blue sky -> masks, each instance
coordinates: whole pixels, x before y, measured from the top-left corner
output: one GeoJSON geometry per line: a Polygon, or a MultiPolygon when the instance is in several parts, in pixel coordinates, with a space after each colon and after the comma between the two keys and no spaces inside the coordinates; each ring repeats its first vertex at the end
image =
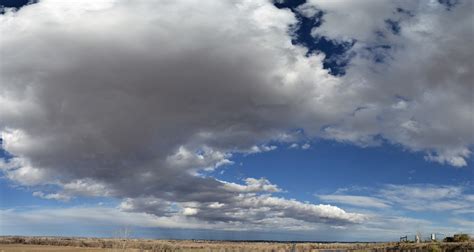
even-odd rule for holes
{"type": "Polygon", "coordinates": [[[407,2],[362,1],[360,5],[348,2],[310,1],[267,1],[197,4],[186,0],[165,4],[153,1],[122,2],[113,0],[100,2],[81,0],[74,4],[45,0],[25,6],[28,1],[1,1],[5,8],[0,18],[0,31],[5,36],[0,45],[2,58],[7,59],[0,70],[0,143],[0,235],[57,235],[114,237],[121,228],[129,227],[135,237],[187,239],[225,239],[351,241],[397,240],[404,235],[437,233],[441,236],[462,232],[473,234],[474,216],[474,169],[471,156],[473,143],[472,68],[474,52],[465,44],[472,39],[472,2],[427,1],[407,2]]]}

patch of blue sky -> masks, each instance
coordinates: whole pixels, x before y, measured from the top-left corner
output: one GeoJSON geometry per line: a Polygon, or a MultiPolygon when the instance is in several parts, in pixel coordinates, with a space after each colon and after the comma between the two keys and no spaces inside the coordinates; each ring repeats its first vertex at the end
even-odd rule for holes
{"type": "Polygon", "coordinates": [[[461,169],[454,169],[447,165],[426,161],[422,152],[411,152],[399,146],[384,142],[379,146],[362,148],[358,146],[326,140],[319,140],[310,142],[311,147],[307,150],[297,149],[290,149],[288,145],[278,145],[276,150],[257,154],[247,155],[238,154],[233,156],[234,164],[218,169],[215,173],[216,177],[223,180],[241,183],[243,178],[252,177],[257,178],[264,177],[285,191],[285,197],[315,202],[314,194],[326,194],[335,192],[337,189],[358,186],[377,188],[385,184],[431,184],[450,185],[469,184],[474,176],[473,164],[461,169]],[[225,171],[221,174],[221,169],[225,171]]]}
{"type": "Polygon", "coordinates": [[[312,17],[306,17],[302,15],[296,9],[296,8],[307,1],[303,0],[296,0],[294,1],[284,1],[280,3],[276,2],[275,5],[279,8],[287,8],[293,11],[299,21],[296,27],[292,27],[293,33],[293,39],[292,43],[305,46],[308,50],[308,55],[314,53],[324,53],[325,57],[323,64],[323,69],[328,69],[330,74],[337,76],[341,76],[345,74],[345,70],[354,54],[349,51],[356,42],[355,40],[343,41],[332,40],[324,36],[313,36],[311,31],[321,25],[324,20],[324,12],[321,11],[312,17]]]}

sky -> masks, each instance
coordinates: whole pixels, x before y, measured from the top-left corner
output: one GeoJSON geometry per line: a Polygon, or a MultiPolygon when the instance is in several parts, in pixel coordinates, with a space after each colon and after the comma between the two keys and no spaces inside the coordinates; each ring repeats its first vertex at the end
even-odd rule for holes
{"type": "Polygon", "coordinates": [[[462,232],[474,235],[474,169],[472,158],[474,139],[473,86],[474,2],[445,0],[399,1],[251,0],[212,1],[88,0],[63,1],[59,0],[21,1],[1,0],[0,24],[0,235],[42,235],[118,237],[124,228],[130,229],[132,237],[178,239],[357,241],[390,241],[419,232],[426,238],[433,232],[440,237],[462,232]]]}

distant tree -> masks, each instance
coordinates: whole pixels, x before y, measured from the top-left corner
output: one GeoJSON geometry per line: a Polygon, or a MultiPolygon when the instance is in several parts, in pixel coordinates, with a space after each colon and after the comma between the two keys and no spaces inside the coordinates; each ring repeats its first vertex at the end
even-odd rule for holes
{"type": "Polygon", "coordinates": [[[442,241],[447,242],[465,242],[470,241],[470,236],[467,234],[455,234],[455,235],[451,237],[447,237],[442,241]]]}
{"type": "Polygon", "coordinates": [[[131,237],[132,232],[131,228],[127,226],[119,229],[116,234],[116,242],[117,240],[118,244],[116,244],[119,250],[124,251],[126,251],[128,242],[131,237]]]}
{"type": "Polygon", "coordinates": [[[448,236],[444,238],[443,241],[444,242],[454,242],[454,238],[449,236],[448,236]]]}

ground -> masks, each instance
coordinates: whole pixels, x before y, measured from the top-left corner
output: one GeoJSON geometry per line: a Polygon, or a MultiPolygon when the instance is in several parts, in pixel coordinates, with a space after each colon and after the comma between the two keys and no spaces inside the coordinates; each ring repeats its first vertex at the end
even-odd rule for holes
{"type": "Polygon", "coordinates": [[[0,237],[0,252],[30,252],[37,251],[41,252],[50,251],[73,252],[116,252],[120,251],[137,252],[155,252],[159,251],[168,252],[190,251],[195,252],[229,252],[234,251],[242,252],[249,251],[302,252],[312,251],[316,252],[347,251],[391,251],[395,252],[400,251],[410,251],[419,252],[423,251],[440,252],[444,251],[448,252],[455,251],[463,252],[474,251],[474,242],[453,243],[433,242],[427,242],[418,244],[412,243],[400,243],[396,242],[380,243],[302,243],[280,242],[251,242],[241,241],[237,242],[227,241],[166,240],[128,239],[73,238],[65,237],[17,237],[10,236],[6,237],[0,237]]]}

